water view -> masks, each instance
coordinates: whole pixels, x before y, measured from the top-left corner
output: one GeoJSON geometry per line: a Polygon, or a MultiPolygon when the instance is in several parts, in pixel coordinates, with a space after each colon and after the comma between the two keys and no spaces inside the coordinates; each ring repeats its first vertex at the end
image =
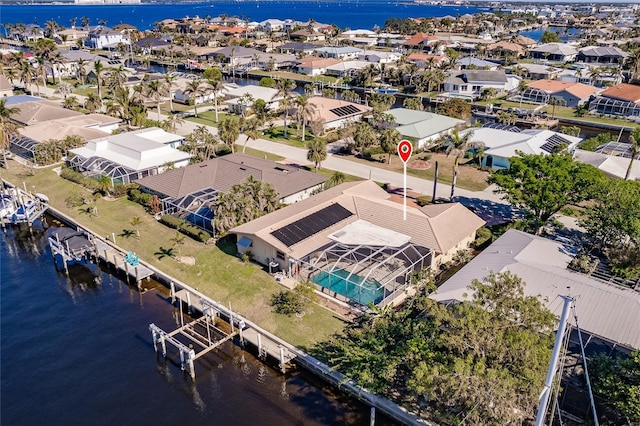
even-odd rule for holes
{"type": "MultiPolygon", "coordinates": [[[[91,264],[71,266],[68,277],[55,269],[43,229],[36,229],[32,236],[26,227],[9,229],[0,235],[2,401],[1,422],[7,425],[133,424],[246,425],[266,424],[283,425],[369,424],[369,408],[327,388],[313,376],[297,371],[283,375],[239,347],[229,343],[197,361],[195,383],[180,370],[179,357],[169,349],[170,360],[155,357],[148,325],[153,322],[165,330],[174,330],[179,322],[179,313],[167,300],[167,290],[160,285],[144,283],[150,289],[143,294],[91,264]]],[[[378,424],[385,424],[384,419],[378,418],[378,424]]]]}

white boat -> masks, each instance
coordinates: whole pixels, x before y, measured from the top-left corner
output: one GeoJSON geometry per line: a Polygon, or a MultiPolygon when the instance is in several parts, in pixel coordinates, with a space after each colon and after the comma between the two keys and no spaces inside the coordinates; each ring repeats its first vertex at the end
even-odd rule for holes
{"type": "Polygon", "coordinates": [[[0,218],[8,218],[15,213],[16,210],[14,201],[12,196],[4,194],[0,196],[0,218]]]}

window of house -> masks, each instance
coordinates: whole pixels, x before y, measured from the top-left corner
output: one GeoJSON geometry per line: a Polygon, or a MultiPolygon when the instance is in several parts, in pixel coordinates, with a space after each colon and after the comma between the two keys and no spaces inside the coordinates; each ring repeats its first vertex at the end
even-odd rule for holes
{"type": "Polygon", "coordinates": [[[477,92],[481,91],[481,86],[479,85],[475,85],[473,86],[472,87],[472,91],[477,92]]]}
{"type": "Polygon", "coordinates": [[[285,260],[285,254],[283,252],[277,251],[276,252],[276,256],[278,259],[285,260]]]}
{"type": "Polygon", "coordinates": [[[459,90],[459,86],[457,85],[453,85],[453,90],[455,91],[459,90]]]}
{"type": "Polygon", "coordinates": [[[460,91],[466,91],[468,90],[468,86],[467,85],[463,85],[461,86],[460,87],[460,91]]]}

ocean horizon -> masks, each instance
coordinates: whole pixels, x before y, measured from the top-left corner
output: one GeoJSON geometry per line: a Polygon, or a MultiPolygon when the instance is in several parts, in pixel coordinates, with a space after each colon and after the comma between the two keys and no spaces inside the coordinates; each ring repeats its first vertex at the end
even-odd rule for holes
{"type": "Polygon", "coordinates": [[[21,23],[45,25],[46,22],[52,20],[65,27],[71,26],[71,19],[76,18],[79,25],[81,17],[90,17],[90,25],[97,25],[100,20],[105,20],[108,27],[123,23],[132,25],[141,30],[151,30],[155,23],[167,18],[181,18],[187,16],[214,17],[224,14],[258,22],[268,19],[292,19],[300,21],[314,20],[321,23],[334,24],[343,29],[372,29],[376,27],[382,27],[389,18],[430,17],[439,17],[478,13],[487,10],[478,6],[447,6],[419,4],[397,1],[371,0],[327,0],[321,1],[299,0],[271,0],[243,1],[223,0],[214,2],[180,3],[148,3],[125,5],[76,5],[72,4],[2,5],[0,25],[21,23]]]}

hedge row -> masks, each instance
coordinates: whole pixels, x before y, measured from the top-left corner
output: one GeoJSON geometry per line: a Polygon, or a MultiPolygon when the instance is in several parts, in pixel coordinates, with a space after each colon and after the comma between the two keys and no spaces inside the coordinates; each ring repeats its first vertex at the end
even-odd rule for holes
{"type": "Polygon", "coordinates": [[[88,178],[81,173],[80,173],[68,168],[62,168],[60,176],[63,178],[75,183],[81,185],[90,190],[94,191],[98,190],[98,183],[95,179],[88,178]]]}
{"type": "Polygon", "coordinates": [[[206,242],[210,239],[210,234],[194,226],[183,220],[170,215],[161,215],[160,222],[170,227],[178,230],[191,238],[201,242],[206,242]]]}
{"type": "Polygon", "coordinates": [[[146,208],[150,208],[150,202],[152,198],[151,194],[143,192],[141,190],[134,188],[129,191],[128,196],[129,200],[139,204],[146,208]]]}

